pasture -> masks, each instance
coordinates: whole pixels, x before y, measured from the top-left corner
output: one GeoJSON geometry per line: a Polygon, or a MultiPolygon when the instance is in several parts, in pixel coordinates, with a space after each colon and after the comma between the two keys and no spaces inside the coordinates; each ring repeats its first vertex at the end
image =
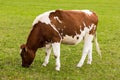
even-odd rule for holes
{"type": "Polygon", "coordinates": [[[120,80],[120,0],[0,0],[0,80],[120,80]],[[42,65],[45,56],[45,52],[44,48],[38,50],[34,61],[30,68],[22,68],[21,65],[21,59],[19,51],[20,47],[21,44],[25,43],[29,33],[30,32],[32,23],[36,16],[46,11],[50,10],[54,10],[55,9],[63,9],[67,10],[76,9],[88,9],[92,10],[96,12],[99,18],[99,22],[97,30],[98,42],[99,42],[102,54],[102,58],[101,60],[95,49],[95,45],[93,43],[93,60],[92,65],[88,65],[86,61],[85,62],[82,68],[76,68],[76,66],[79,61],[80,60],[83,47],[83,42],[82,42],[78,45],[73,46],[67,45],[61,45],[61,71],[59,72],[55,71],[55,60],[52,52],[48,66],[44,67],[42,65]]]}

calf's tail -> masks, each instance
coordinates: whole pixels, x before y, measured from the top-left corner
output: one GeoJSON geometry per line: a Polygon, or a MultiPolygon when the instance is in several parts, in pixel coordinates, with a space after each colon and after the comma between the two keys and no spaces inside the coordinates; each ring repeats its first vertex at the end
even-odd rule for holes
{"type": "Polygon", "coordinates": [[[94,40],[97,52],[100,56],[101,59],[102,57],[101,52],[97,39],[97,32],[94,37],[94,40]]]}

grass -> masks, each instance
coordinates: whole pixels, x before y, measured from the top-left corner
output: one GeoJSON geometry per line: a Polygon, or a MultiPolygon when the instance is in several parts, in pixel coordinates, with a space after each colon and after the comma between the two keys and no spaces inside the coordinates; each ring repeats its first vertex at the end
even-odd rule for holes
{"type": "Polygon", "coordinates": [[[48,0],[43,0],[45,1],[39,0],[0,0],[0,80],[120,80],[120,21],[119,23],[120,17],[120,1],[118,0],[82,0],[84,1],[76,0],[59,0],[61,1],[55,0],[50,1],[48,0]],[[30,68],[22,68],[21,65],[21,60],[19,52],[19,47],[21,44],[26,42],[26,39],[28,35],[31,28],[31,25],[35,17],[39,14],[49,10],[53,10],[55,9],[89,9],[94,11],[98,14],[99,18],[99,23],[97,33],[98,31],[98,38],[102,53],[102,58],[101,60],[95,50],[95,46],[94,45],[93,52],[93,60],[92,65],[87,65],[86,62],[82,68],[76,68],[76,65],[80,59],[83,45],[83,43],[74,46],[62,45],[61,46],[61,71],[59,72],[55,71],[55,61],[52,53],[49,64],[46,68],[41,66],[44,59],[45,54],[44,49],[39,49],[36,54],[36,57],[33,64],[32,64],[30,68]]]}

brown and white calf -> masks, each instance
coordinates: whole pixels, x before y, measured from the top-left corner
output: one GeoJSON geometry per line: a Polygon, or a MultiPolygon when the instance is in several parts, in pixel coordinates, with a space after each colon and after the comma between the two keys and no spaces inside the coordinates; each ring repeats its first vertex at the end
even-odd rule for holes
{"type": "Polygon", "coordinates": [[[28,37],[26,44],[21,45],[21,49],[22,65],[24,67],[29,67],[33,61],[35,56],[35,54],[38,48],[46,47],[46,55],[45,60],[43,64],[43,66],[46,66],[48,64],[51,51],[52,47],[53,49],[54,55],[56,59],[56,67],[55,69],[59,71],[60,69],[60,44],[62,43],[72,45],[78,44],[81,40],[84,40],[84,46],[81,59],[77,65],[77,67],[81,67],[82,66],[87,55],[88,55],[88,64],[91,64],[92,60],[92,40],[94,39],[96,44],[96,48],[98,53],[101,54],[97,40],[96,33],[97,26],[98,22],[98,18],[96,14],[93,12],[89,10],[55,10],[47,12],[46,12],[38,16],[37,16],[32,25],[32,29],[28,37]]]}

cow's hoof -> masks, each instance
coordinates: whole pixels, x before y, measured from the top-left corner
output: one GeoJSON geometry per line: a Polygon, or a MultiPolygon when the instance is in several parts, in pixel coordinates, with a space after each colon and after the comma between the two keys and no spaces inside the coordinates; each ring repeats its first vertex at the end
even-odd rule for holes
{"type": "Polygon", "coordinates": [[[91,61],[89,61],[86,63],[91,65],[91,61]]]}
{"type": "Polygon", "coordinates": [[[81,66],[82,68],[83,64],[77,64],[76,68],[77,67],[80,68],[81,66]]]}
{"type": "Polygon", "coordinates": [[[45,63],[43,63],[42,66],[46,67],[48,65],[45,63]]]}
{"type": "Polygon", "coordinates": [[[60,68],[58,67],[55,68],[56,71],[60,71],[60,68]]]}

